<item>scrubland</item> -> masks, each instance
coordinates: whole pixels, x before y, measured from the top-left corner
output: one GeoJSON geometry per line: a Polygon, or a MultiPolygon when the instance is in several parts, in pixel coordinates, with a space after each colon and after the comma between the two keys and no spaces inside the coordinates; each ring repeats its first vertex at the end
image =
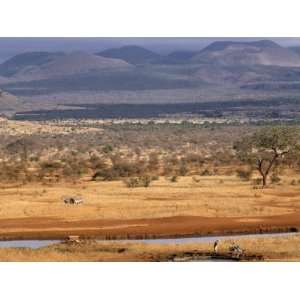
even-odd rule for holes
{"type": "MultiPolygon", "coordinates": [[[[25,133],[17,121],[10,121],[9,127],[17,128],[14,134],[0,129],[2,140],[0,155],[0,233],[1,239],[64,239],[74,234],[87,239],[102,239],[166,237],[296,230],[300,227],[300,182],[299,161],[297,155],[292,156],[274,167],[267,186],[262,188],[259,172],[238,158],[233,146],[236,140],[257,130],[256,126],[245,125],[195,124],[184,122],[177,124],[151,122],[112,124],[88,121],[75,123],[71,122],[30,122],[25,133]],[[68,205],[63,202],[63,196],[81,196],[84,202],[79,205],[68,205]],[[45,128],[37,131],[38,125],[45,128]]],[[[91,241],[77,246],[66,244],[49,246],[38,250],[22,249],[0,249],[0,260],[56,260],[60,261],[79,260],[89,261],[108,260],[168,260],[167,256],[171,253],[194,250],[209,251],[211,245],[202,244],[161,246],[133,244],[127,245],[96,243],[91,241]]],[[[296,248],[298,237],[273,239],[243,240],[240,244],[251,252],[262,255],[267,259],[298,259],[296,248]],[[276,245],[276,251],[270,251],[276,245]]],[[[219,251],[225,251],[225,242],[219,251]]]]}

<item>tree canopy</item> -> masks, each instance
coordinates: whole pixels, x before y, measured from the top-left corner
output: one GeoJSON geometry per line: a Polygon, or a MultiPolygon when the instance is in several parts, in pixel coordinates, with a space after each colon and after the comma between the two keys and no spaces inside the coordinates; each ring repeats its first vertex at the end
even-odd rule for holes
{"type": "Polygon", "coordinates": [[[252,167],[256,168],[262,177],[263,185],[264,187],[267,183],[267,178],[270,173],[280,161],[288,156],[299,152],[300,154],[299,132],[297,128],[289,126],[278,126],[274,127],[265,127],[258,130],[252,134],[244,137],[233,145],[239,159],[244,162],[249,163],[252,167]]]}

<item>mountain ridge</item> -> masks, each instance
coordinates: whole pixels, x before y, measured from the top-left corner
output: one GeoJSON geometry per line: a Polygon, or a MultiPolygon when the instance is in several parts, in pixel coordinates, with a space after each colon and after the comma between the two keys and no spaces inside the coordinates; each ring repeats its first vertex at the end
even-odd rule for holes
{"type": "Polygon", "coordinates": [[[161,55],[158,54],[146,48],[134,45],[129,45],[118,48],[113,48],[107,49],[101,52],[96,53],[96,56],[97,55],[109,58],[116,58],[121,59],[129,63],[134,64],[141,64],[150,63],[157,60],[161,58],[161,55]]]}
{"type": "Polygon", "coordinates": [[[207,63],[225,65],[266,65],[293,67],[300,67],[300,55],[290,49],[282,47],[274,42],[267,40],[259,40],[261,41],[249,42],[217,41],[209,45],[190,59],[194,63],[207,63]]]}
{"type": "MultiPolygon", "coordinates": [[[[52,103],[64,104],[67,98],[70,104],[75,98],[82,97],[79,92],[85,92],[87,102],[93,97],[94,101],[111,101],[115,102],[138,101],[140,96],[148,101],[158,101],[163,98],[172,101],[175,97],[179,102],[188,99],[195,101],[202,97],[220,97],[227,90],[239,97],[240,93],[247,94],[252,98],[254,92],[258,95],[270,94],[275,95],[281,91],[295,95],[300,88],[300,55],[291,49],[285,48],[269,40],[261,40],[253,42],[220,41],[212,43],[202,50],[196,51],[175,51],[165,55],[160,55],[141,47],[131,45],[119,48],[112,48],[118,50],[114,56],[118,56],[120,48],[124,59],[107,57],[85,52],[27,52],[14,56],[0,65],[0,88],[18,97],[22,101],[15,106],[34,99],[34,107],[38,102],[41,107],[45,107],[40,97],[51,99],[47,100],[50,108],[52,103]],[[134,57],[137,52],[141,55],[134,57]],[[129,63],[125,59],[134,62],[129,63]]],[[[3,102],[0,106],[5,107],[5,102],[3,102]]]]}
{"type": "Polygon", "coordinates": [[[107,58],[83,52],[60,53],[42,52],[30,52],[28,53],[24,53],[13,57],[0,65],[0,76],[11,80],[12,81],[25,81],[38,80],[56,77],[85,73],[96,70],[126,68],[132,66],[125,61],[118,59],[107,58]]]}

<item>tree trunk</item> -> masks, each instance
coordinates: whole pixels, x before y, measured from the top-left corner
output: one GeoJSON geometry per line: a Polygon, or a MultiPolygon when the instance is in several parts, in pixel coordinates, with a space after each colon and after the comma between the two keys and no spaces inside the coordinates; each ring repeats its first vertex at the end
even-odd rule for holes
{"type": "Polygon", "coordinates": [[[258,162],[258,170],[262,177],[262,188],[266,187],[267,181],[267,179],[268,175],[277,159],[278,159],[279,155],[275,149],[275,152],[273,158],[269,161],[263,159],[259,159],[258,162]],[[268,163],[268,164],[265,170],[264,171],[263,164],[264,161],[268,163]]]}
{"type": "Polygon", "coordinates": [[[264,174],[262,176],[262,188],[266,187],[267,181],[267,176],[268,175],[264,174]]]}

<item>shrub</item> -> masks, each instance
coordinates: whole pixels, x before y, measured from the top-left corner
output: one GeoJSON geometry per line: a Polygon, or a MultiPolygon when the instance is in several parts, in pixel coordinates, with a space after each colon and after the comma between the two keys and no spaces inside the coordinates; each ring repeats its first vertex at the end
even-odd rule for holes
{"type": "Polygon", "coordinates": [[[136,176],[142,174],[144,174],[143,173],[145,169],[145,162],[143,161],[129,162],[121,160],[118,160],[113,162],[112,171],[119,177],[127,177],[136,176]]]}
{"type": "Polygon", "coordinates": [[[45,161],[40,164],[40,168],[43,170],[45,170],[50,171],[48,172],[54,171],[61,168],[61,163],[56,161],[45,161]]]}
{"type": "Polygon", "coordinates": [[[92,180],[95,181],[108,181],[117,180],[119,178],[118,174],[114,170],[110,168],[111,169],[105,169],[96,171],[92,177],[92,180]]]}
{"type": "Polygon", "coordinates": [[[263,184],[262,183],[262,178],[256,178],[252,180],[253,185],[256,186],[263,184]]]}
{"type": "Polygon", "coordinates": [[[138,176],[142,175],[145,171],[145,162],[141,160],[136,161],[132,162],[125,161],[121,159],[113,159],[112,161],[113,165],[109,168],[104,168],[96,171],[93,176],[91,180],[101,180],[108,181],[117,180],[121,178],[126,178],[131,177],[138,176]]]}
{"type": "Polygon", "coordinates": [[[281,180],[281,179],[278,175],[273,173],[271,177],[270,176],[271,183],[275,184],[280,182],[281,180]]]}
{"type": "Polygon", "coordinates": [[[164,174],[166,176],[171,174],[174,173],[174,169],[171,165],[168,164],[164,165],[163,175],[164,174]]]}
{"type": "Polygon", "coordinates": [[[250,170],[240,169],[236,171],[237,175],[241,180],[248,181],[251,179],[252,174],[252,170],[250,170]]]}
{"type": "Polygon", "coordinates": [[[201,176],[210,176],[211,174],[211,172],[207,169],[205,169],[205,170],[201,172],[201,176]]]}
{"type": "Polygon", "coordinates": [[[199,165],[202,165],[205,161],[201,155],[193,153],[188,153],[185,157],[184,159],[186,163],[191,163],[199,165]]]}
{"type": "Polygon", "coordinates": [[[183,176],[187,175],[188,171],[188,169],[185,163],[181,163],[181,164],[178,171],[180,176],[183,176]]]}
{"type": "Polygon", "coordinates": [[[136,177],[132,177],[124,179],[123,181],[128,188],[145,187],[149,187],[152,180],[152,178],[151,177],[146,175],[147,176],[136,177]]]}
{"type": "Polygon", "coordinates": [[[106,164],[103,158],[101,158],[95,155],[93,155],[89,160],[90,166],[92,169],[97,170],[106,168],[106,164]]]}
{"type": "Polygon", "coordinates": [[[22,161],[17,161],[13,159],[11,161],[1,162],[0,163],[0,180],[6,182],[21,182],[24,184],[30,182],[32,182],[38,179],[38,173],[36,169],[37,168],[29,168],[27,163],[25,163],[22,161]]]}
{"type": "Polygon", "coordinates": [[[152,153],[154,152],[150,153],[147,167],[149,169],[147,170],[153,171],[157,171],[157,170],[159,167],[159,155],[156,153],[152,153]]]}
{"type": "Polygon", "coordinates": [[[102,149],[103,153],[107,153],[105,154],[112,152],[113,150],[113,146],[109,144],[106,144],[102,149]]]}
{"type": "Polygon", "coordinates": [[[169,180],[170,182],[174,183],[178,181],[178,177],[175,175],[174,175],[170,177],[169,180]]]}

